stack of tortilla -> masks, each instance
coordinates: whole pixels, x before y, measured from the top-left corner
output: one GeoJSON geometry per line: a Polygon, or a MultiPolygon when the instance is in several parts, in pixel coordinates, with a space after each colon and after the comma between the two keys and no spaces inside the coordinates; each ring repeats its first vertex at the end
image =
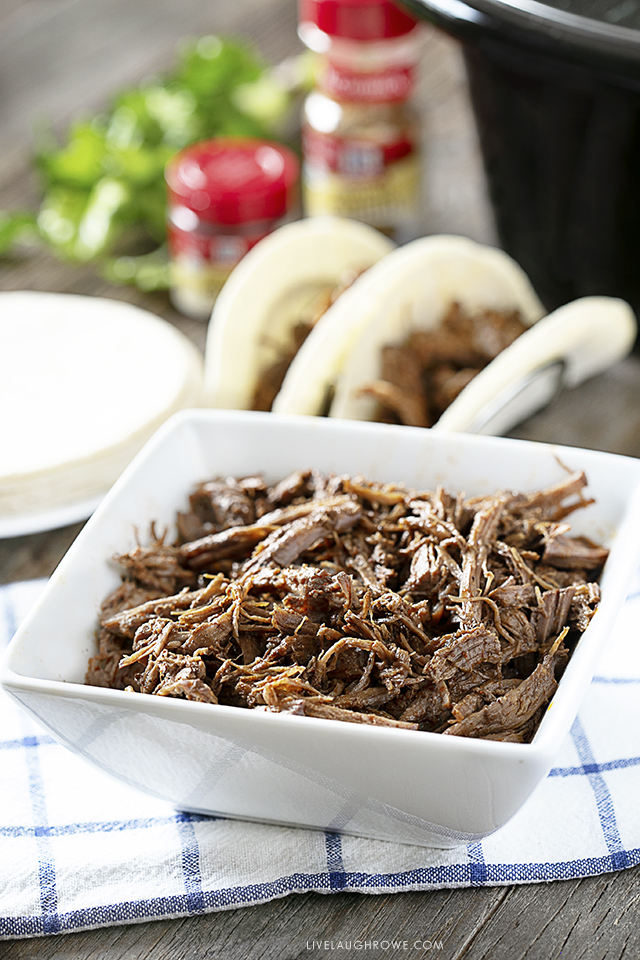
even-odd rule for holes
{"type": "Polygon", "coordinates": [[[202,362],[198,349],[173,326],[150,313],[123,302],[93,297],[23,291],[0,293],[0,524],[10,536],[85,517],[159,425],[176,410],[201,404],[202,362]]]}

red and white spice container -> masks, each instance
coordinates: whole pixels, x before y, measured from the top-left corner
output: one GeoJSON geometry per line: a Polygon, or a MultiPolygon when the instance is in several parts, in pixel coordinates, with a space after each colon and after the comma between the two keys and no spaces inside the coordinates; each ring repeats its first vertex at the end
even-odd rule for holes
{"type": "Polygon", "coordinates": [[[197,143],[181,151],[167,164],[166,177],[168,196],[167,230],[171,276],[171,299],[177,310],[190,317],[205,320],[209,318],[216,297],[233,268],[249,249],[288,218],[296,203],[299,165],[296,155],[288,148],[278,143],[248,138],[218,138],[197,143]]]}
{"type": "Polygon", "coordinates": [[[420,183],[421,179],[419,118],[412,102],[423,44],[423,27],[406,11],[390,0],[299,0],[299,35],[305,45],[319,55],[315,89],[307,96],[303,110],[303,157],[302,186],[305,215],[335,214],[363,221],[404,242],[420,234],[420,183]]]}

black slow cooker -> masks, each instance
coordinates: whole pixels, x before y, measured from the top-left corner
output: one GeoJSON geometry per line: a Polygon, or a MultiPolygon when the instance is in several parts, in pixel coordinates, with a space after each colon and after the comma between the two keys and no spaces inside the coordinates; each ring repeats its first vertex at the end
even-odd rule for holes
{"type": "Polygon", "coordinates": [[[501,244],[524,268],[548,310],[581,296],[599,294],[621,296],[640,314],[640,0],[554,0],[548,3],[535,0],[403,0],[415,13],[445,29],[462,42],[487,176],[501,244]]]}

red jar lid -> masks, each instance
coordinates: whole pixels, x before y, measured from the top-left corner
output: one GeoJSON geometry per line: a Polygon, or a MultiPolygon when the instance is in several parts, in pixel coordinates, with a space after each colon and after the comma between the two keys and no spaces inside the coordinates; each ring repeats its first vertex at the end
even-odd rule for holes
{"type": "Polygon", "coordinates": [[[330,36],[363,41],[373,41],[396,37],[411,32],[418,21],[390,0],[300,0],[299,17],[301,23],[313,23],[322,31],[330,36]]]}
{"type": "Polygon", "coordinates": [[[294,153],[282,145],[262,140],[234,138],[220,138],[197,143],[180,152],[167,165],[166,176],[170,204],[180,204],[197,213],[202,220],[227,224],[236,224],[267,219],[277,219],[286,213],[293,198],[299,173],[299,162],[294,153]]]}

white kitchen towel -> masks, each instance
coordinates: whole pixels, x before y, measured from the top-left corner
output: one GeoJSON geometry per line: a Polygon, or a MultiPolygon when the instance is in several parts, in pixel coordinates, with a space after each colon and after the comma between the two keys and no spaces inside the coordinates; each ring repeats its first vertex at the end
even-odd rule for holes
{"type": "MultiPolygon", "coordinates": [[[[122,785],[64,749],[0,691],[0,938],[38,936],[154,919],[179,917],[261,903],[290,893],[306,891],[380,893],[547,881],[595,875],[631,867],[640,862],[640,641],[640,580],[638,576],[622,610],[613,635],[577,719],[553,769],[517,816],[496,834],[465,847],[447,851],[180,813],[167,804],[122,785]]],[[[42,588],[43,580],[0,587],[0,651],[42,588]]]]}

